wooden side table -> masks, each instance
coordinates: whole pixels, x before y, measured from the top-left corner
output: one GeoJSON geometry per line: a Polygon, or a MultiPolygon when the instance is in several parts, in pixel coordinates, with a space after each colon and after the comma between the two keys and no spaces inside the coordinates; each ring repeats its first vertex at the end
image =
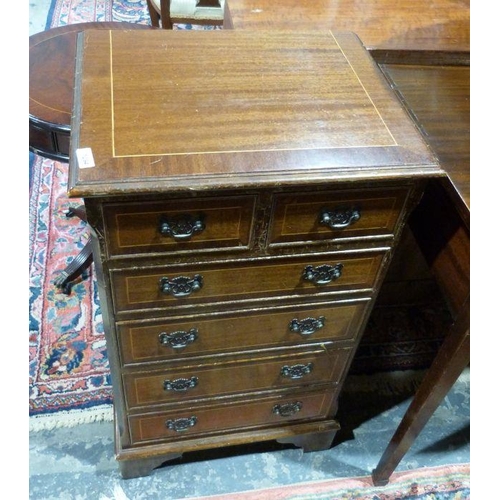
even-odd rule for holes
{"type": "Polygon", "coordinates": [[[429,188],[420,205],[411,216],[410,225],[423,252],[443,289],[445,296],[456,311],[454,321],[434,361],[417,391],[409,407],[371,476],[375,485],[384,485],[388,483],[391,475],[441,402],[470,361],[470,326],[469,265],[470,245],[468,228],[462,223],[442,186],[437,183],[429,188]]]}
{"type": "Polygon", "coordinates": [[[468,53],[450,57],[453,63],[442,61],[432,64],[429,59],[430,55],[420,54],[427,58],[425,65],[419,60],[416,65],[408,65],[408,58],[400,58],[398,63],[387,61],[387,54],[377,53],[377,57],[385,57],[381,65],[438,157],[440,163],[448,174],[446,178],[430,182],[423,199],[410,218],[409,223],[416,240],[449,305],[455,321],[447,333],[444,342],[396,431],[372,474],[374,485],[386,485],[393,472],[459,376],[468,365],[470,358],[470,158],[469,144],[470,86],[469,82],[470,68],[464,63],[468,58],[468,53]]]}

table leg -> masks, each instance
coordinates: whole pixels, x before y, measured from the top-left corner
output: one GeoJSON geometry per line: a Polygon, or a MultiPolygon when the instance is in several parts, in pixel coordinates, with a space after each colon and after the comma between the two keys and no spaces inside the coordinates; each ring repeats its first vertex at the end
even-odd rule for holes
{"type": "Polygon", "coordinates": [[[378,464],[372,473],[373,484],[379,486],[386,485],[392,473],[443,399],[470,361],[470,339],[469,330],[470,322],[469,297],[451,328],[433,363],[417,391],[414,398],[378,464]]]}

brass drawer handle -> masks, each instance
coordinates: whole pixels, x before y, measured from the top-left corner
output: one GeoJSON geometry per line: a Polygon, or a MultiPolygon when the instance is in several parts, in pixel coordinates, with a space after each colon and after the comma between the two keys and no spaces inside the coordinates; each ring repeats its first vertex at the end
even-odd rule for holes
{"type": "Polygon", "coordinates": [[[303,280],[310,281],[317,285],[321,285],[328,284],[336,280],[341,277],[343,268],[344,267],[342,263],[339,263],[333,266],[325,264],[316,267],[309,265],[304,268],[303,275],[303,280]]]}
{"type": "Polygon", "coordinates": [[[174,217],[161,216],[159,224],[159,232],[164,236],[169,236],[178,241],[189,240],[193,235],[201,232],[205,229],[204,216],[200,214],[195,217],[189,214],[182,214],[174,217]]]}
{"type": "Polygon", "coordinates": [[[272,412],[282,417],[287,417],[292,416],[297,413],[302,409],[302,402],[296,401],[297,402],[281,404],[277,404],[273,407],[272,412]]]}
{"type": "Polygon", "coordinates": [[[197,416],[192,416],[190,417],[180,418],[178,419],[168,420],[164,423],[168,429],[177,432],[183,432],[196,425],[197,421],[197,416]]]}
{"type": "Polygon", "coordinates": [[[351,207],[340,207],[330,211],[324,207],[320,213],[319,220],[320,224],[328,227],[332,229],[340,229],[345,228],[353,224],[359,220],[361,216],[359,209],[351,207]]]}
{"type": "Polygon", "coordinates": [[[171,279],[167,277],[160,278],[160,289],[162,293],[170,295],[177,298],[189,296],[192,293],[201,289],[203,285],[203,277],[197,273],[193,278],[181,276],[171,279]]]}
{"type": "Polygon", "coordinates": [[[187,331],[177,331],[169,333],[163,332],[159,333],[159,342],[164,346],[169,347],[173,349],[182,349],[196,341],[198,337],[198,331],[195,327],[187,331]]]}
{"type": "Polygon", "coordinates": [[[325,321],[325,317],[320,315],[317,319],[312,317],[308,317],[302,320],[294,318],[289,324],[289,328],[291,332],[298,333],[304,336],[308,336],[313,334],[317,331],[324,327],[325,321]]]}
{"type": "Polygon", "coordinates": [[[163,384],[164,391],[185,392],[191,388],[195,388],[198,384],[198,377],[194,376],[190,378],[181,378],[173,380],[174,381],[169,380],[165,380],[163,384]]]}
{"type": "Polygon", "coordinates": [[[280,374],[285,377],[294,380],[300,379],[307,375],[311,373],[313,368],[313,363],[309,363],[305,365],[303,364],[299,364],[291,366],[286,365],[281,368],[280,374]]]}

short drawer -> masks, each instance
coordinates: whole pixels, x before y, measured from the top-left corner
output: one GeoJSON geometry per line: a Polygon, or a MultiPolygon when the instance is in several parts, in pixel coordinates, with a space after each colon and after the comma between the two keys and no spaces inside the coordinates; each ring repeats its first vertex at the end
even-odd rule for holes
{"type": "Polygon", "coordinates": [[[145,415],[129,416],[129,421],[132,445],[152,441],[161,441],[178,440],[202,435],[206,436],[218,433],[226,433],[230,430],[247,430],[253,428],[279,426],[294,421],[323,419],[329,416],[329,412],[336,395],[334,391],[300,393],[262,398],[256,398],[238,403],[226,404],[219,403],[145,415]]]}
{"type": "Polygon", "coordinates": [[[175,305],[179,308],[206,303],[217,303],[241,301],[271,297],[310,295],[332,293],[353,290],[372,289],[376,280],[386,251],[380,250],[361,254],[326,254],[295,257],[235,261],[215,264],[183,265],[111,271],[112,288],[115,295],[115,308],[117,312],[151,308],[168,307],[175,305]]]}
{"type": "Polygon", "coordinates": [[[168,252],[198,252],[219,249],[246,249],[250,244],[255,198],[250,196],[220,198],[177,200],[151,202],[106,204],[103,208],[107,238],[108,252],[110,256],[163,253],[168,252]]]}
{"type": "Polygon", "coordinates": [[[351,349],[344,348],[329,351],[325,349],[294,356],[278,356],[261,357],[257,359],[238,359],[228,362],[210,363],[175,369],[128,373],[123,376],[127,404],[129,409],[151,405],[177,402],[210,397],[234,395],[244,393],[323,383],[329,382],[332,386],[336,385],[345,368],[351,349]]]}
{"type": "Polygon", "coordinates": [[[371,189],[351,191],[329,192],[320,192],[312,194],[280,194],[275,196],[274,203],[274,215],[269,235],[269,245],[274,246],[282,244],[300,243],[329,240],[336,240],[375,237],[391,237],[397,225],[408,195],[408,189],[395,188],[371,189]]]}
{"type": "Polygon", "coordinates": [[[150,322],[119,323],[117,327],[122,363],[129,364],[156,361],[182,359],[193,356],[207,356],[244,350],[325,342],[355,340],[370,302],[369,298],[350,301],[341,301],[319,306],[301,306],[267,309],[259,311],[242,311],[232,314],[220,314],[208,316],[191,316],[187,319],[175,320],[157,320],[150,322]]]}

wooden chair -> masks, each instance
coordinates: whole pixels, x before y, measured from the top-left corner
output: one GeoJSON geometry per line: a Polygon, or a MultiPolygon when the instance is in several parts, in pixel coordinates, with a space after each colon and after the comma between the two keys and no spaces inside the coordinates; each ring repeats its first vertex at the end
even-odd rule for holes
{"type": "Polygon", "coordinates": [[[147,4],[153,27],[160,27],[160,23],[163,29],[172,29],[173,25],[178,23],[189,24],[219,26],[223,26],[225,15],[225,0],[147,0],[147,4]]]}

